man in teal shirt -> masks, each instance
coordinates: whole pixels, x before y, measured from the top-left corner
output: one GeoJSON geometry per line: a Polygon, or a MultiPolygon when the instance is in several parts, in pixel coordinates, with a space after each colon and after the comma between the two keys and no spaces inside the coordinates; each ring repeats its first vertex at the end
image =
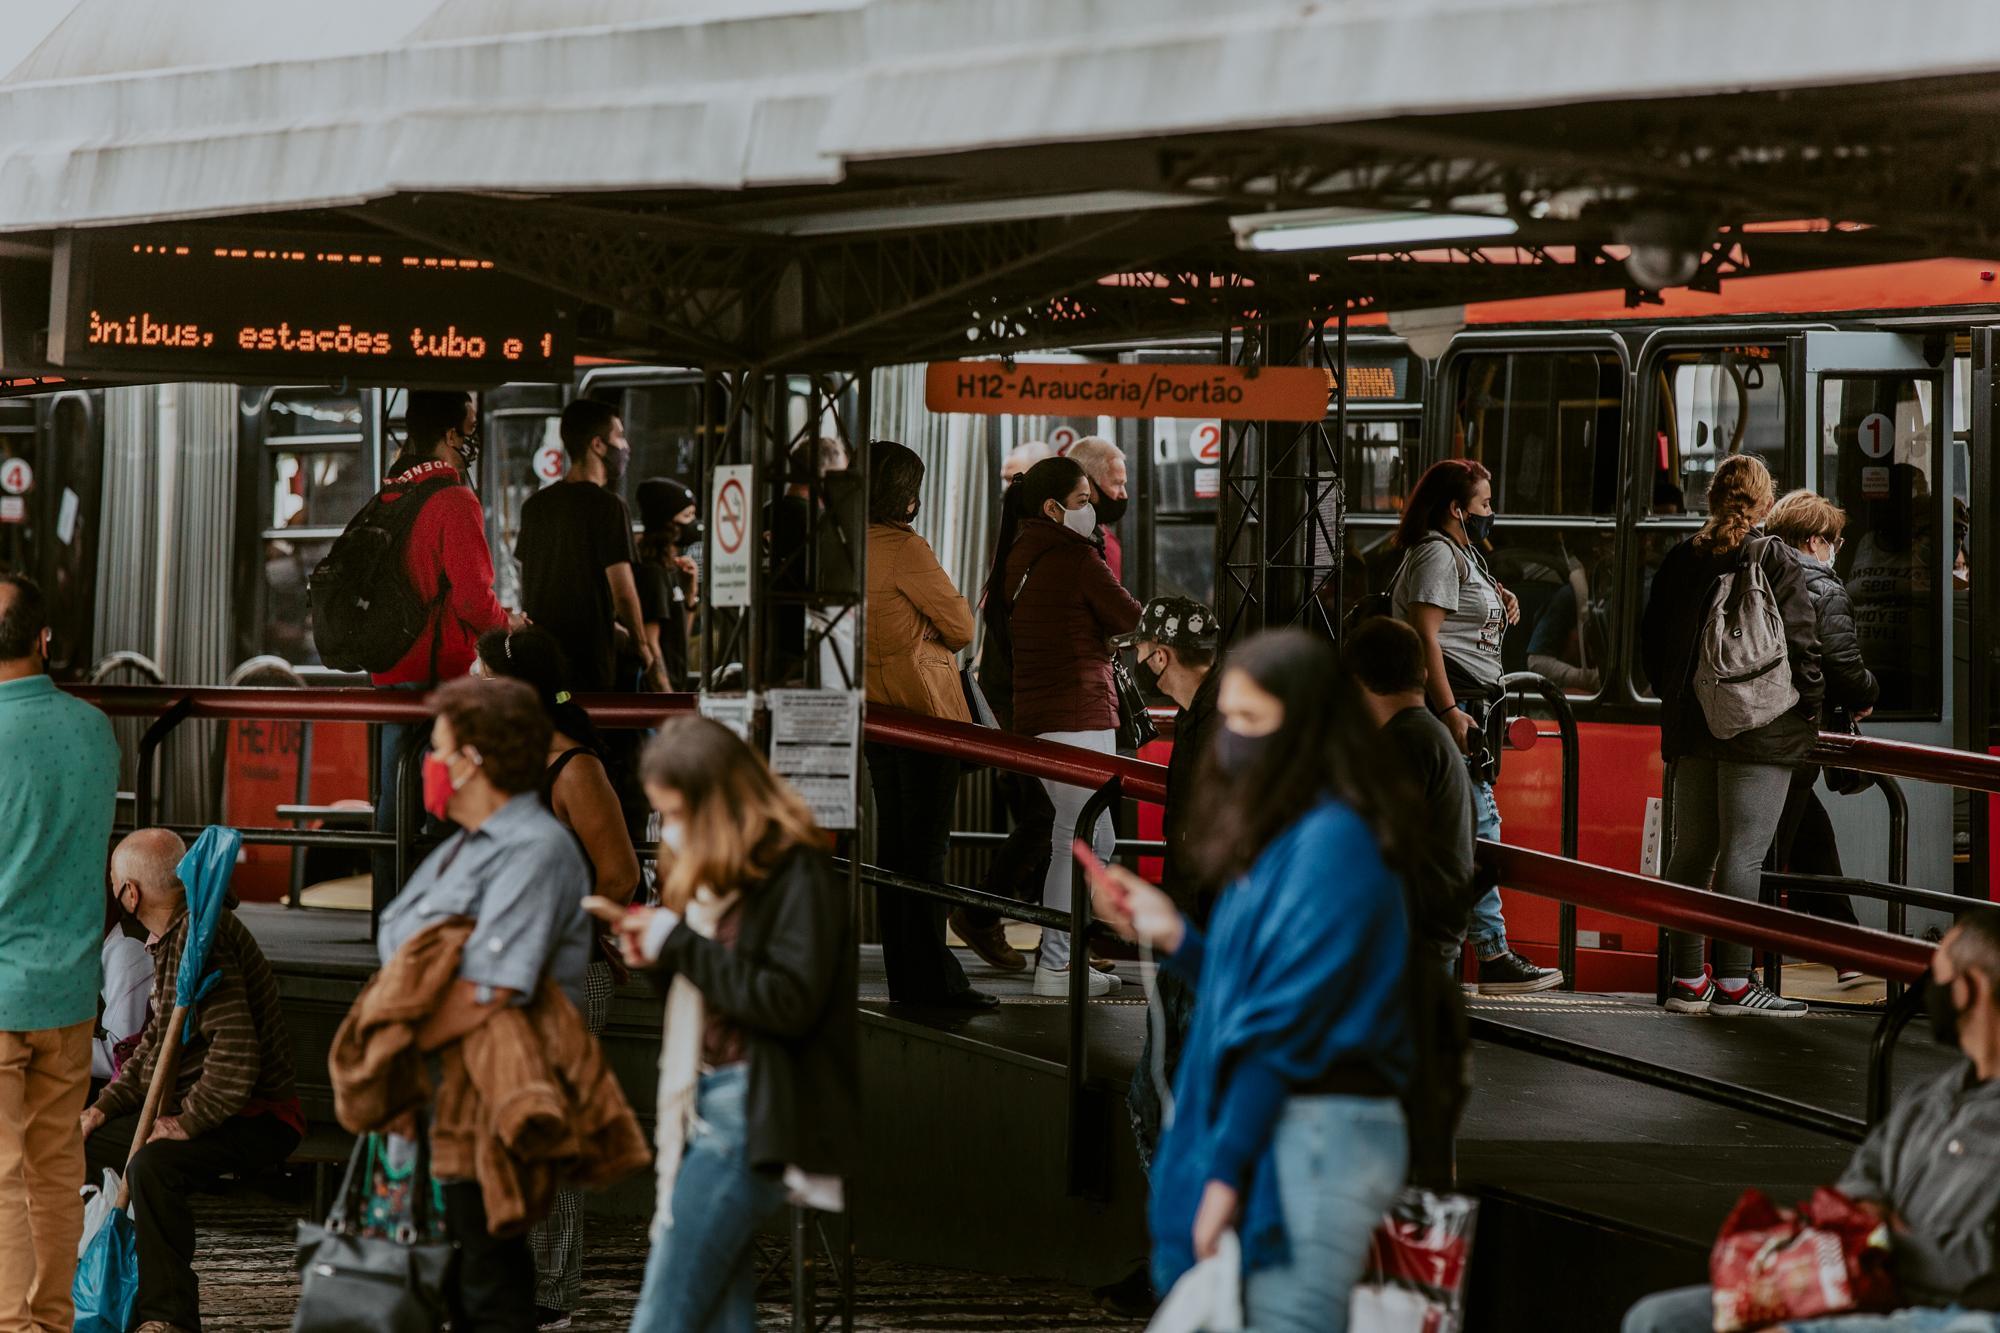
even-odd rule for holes
{"type": "Polygon", "coordinates": [[[0,573],[0,838],[0,1333],[70,1329],[73,1316],[70,1294],[83,1219],[78,1185],[86,1175],[80,1120],[88,1088],[91,1037],[101,979],[99,957],[105,901],[104,870],[116,798],[120,751],[105,715],[56,689],[46,670],[50,632],[42,591],[27,577],[0,573]]]}

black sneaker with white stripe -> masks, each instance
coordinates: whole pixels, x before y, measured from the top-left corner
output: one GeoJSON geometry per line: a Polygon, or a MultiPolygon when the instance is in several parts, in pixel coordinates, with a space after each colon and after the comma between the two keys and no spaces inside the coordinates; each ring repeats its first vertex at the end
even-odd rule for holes
{"type": "Polygon", "coordinates": [[[1804,1002],[1779,996],[1758,982],[1752,981],[1733,995],[1720,984],[1714,985],[1707,1012],[1716,1016],[1735,1016],[1744,1015],[1780,1018],[1796,1018],[1808,1014],[1808,1005],[1804,1002]]]}
{"type": "Polygon", "coordinates": [[[1510,950],[1494,958],[1481,960],[1478,966],[1478,993],[1482,995],[1520,994],[1538,992],[1562,985],[1563,975],[1558,969],[1538,967],[1519,954],[1510,950]]]}

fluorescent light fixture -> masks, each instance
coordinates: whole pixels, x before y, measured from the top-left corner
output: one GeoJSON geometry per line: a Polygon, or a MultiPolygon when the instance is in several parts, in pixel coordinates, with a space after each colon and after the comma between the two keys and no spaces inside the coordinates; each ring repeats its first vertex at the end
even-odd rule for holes
{"type": "Polygon", "coordinates": [[[1197,196],[1135,191],[1104,190],[1063,194],[870,207],[781,216],[736,224],[746,230],[793,236],[827,236],[1063,217],[1075,217],[1190,207],[1205,202],[1197,196]]]}
{"type": "Polygon", "coordinates": [[[1518,224],[1510,217],[1483,214],[1375,211],[1358,209],[1322,209],[1241,215],[1229,219],[1239,249],[1267,252],[1365,248],[1390,248],[1462,240],[1508,238],[1519,231],[1518,224]]]}

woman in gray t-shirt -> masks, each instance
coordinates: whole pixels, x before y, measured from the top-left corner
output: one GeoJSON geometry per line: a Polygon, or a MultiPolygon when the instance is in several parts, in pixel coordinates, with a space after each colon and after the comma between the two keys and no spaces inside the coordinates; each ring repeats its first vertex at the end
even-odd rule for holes
{"type": "MultiPolygon", "coordinates": [[[[1491,535],[1494,518],[1490,472],[1477,461],[1450,458],[1433,465],[1419,480],[1406,503],[1395,543],[1406,554],[1392,586],[1392,613],[1415,628],[1425,648],[1427,697],[1462,752],[1471,757],[1480,747],[1474,736],[1486,702],[1497,692],[1502,674],[1501,644],[1507,626],[1519,621],[1518,601],[1490,573],[1480,549],[1491,535]]],[[[1526,993],[1560,985],[1561,971],[1538,967],[1508,947],[1499,891],[1493,888],[1473,907],[1467,934],[1479,957],[1479,987],[1482,994],[1526,993]]],[[[1491,781],[1473,782],[1473,810],[1477,837],[1499,841],[1500,819],[1491,781]]],[[[1499,736],[1479,737],[1485,745],[1499,745],[1499,736]]]]}

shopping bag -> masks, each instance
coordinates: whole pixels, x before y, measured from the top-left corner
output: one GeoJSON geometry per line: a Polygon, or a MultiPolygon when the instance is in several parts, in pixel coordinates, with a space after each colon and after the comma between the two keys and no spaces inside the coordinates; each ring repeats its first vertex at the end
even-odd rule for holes
{"type": "Polygon", "coordinates": [[[1887,1226],[1836,1190],[1822,1187],[1798,1210],[1779,1209],[1761,1191],[1747,1190],[1724,1222],[1710,1256],[1714,1329],[1719,1333],[1743,1333],[1781,1322],[1845,1313],[1894,1311],[1900,1304],[1890,1263],[1890,1239],[1887,1226]]]}
{"type": "Polygon", "coordinates": [[[1215,1254],[1181,1274],[1147,1326],[1148,1333],[1238,1333],[1244,1327],[1241,1287],[1242,1261],[1240,1243],[1234,1230],[1223,1232],[1215,1254]]]}
{"type": "Polygon", "coordinates": [[[107,1168],[102,1172],[102,1182],[98,1185],[85,1185],[80,1192],[84,1202],[84,1224],[78,1247],[78,1256],[81,1260],[98,1229],[115,1208],[115,1200],[119,1190],[120,1179],[117,1172],[107,1168]]]}
{"type": "Polygon", "coordinates": [[[132,1326],[138,1274],[136,1231],[130,1216],[122,1209],[113,1208],[96,1231],[79,1263],[71,1289],[75,1314],[73,1333],[128,1333],[132,1326]]]}
{"type": "Polygon", "coordinates": [[[1349,1327],[1355,1333],[1454,1333],[1463,1327],[1466,1291],[1477,1212],[1476,1199],[1409,1187],[1399,1197],[1371,1237],[1368,1265],[1350,1297],[1349,1327]]]}

